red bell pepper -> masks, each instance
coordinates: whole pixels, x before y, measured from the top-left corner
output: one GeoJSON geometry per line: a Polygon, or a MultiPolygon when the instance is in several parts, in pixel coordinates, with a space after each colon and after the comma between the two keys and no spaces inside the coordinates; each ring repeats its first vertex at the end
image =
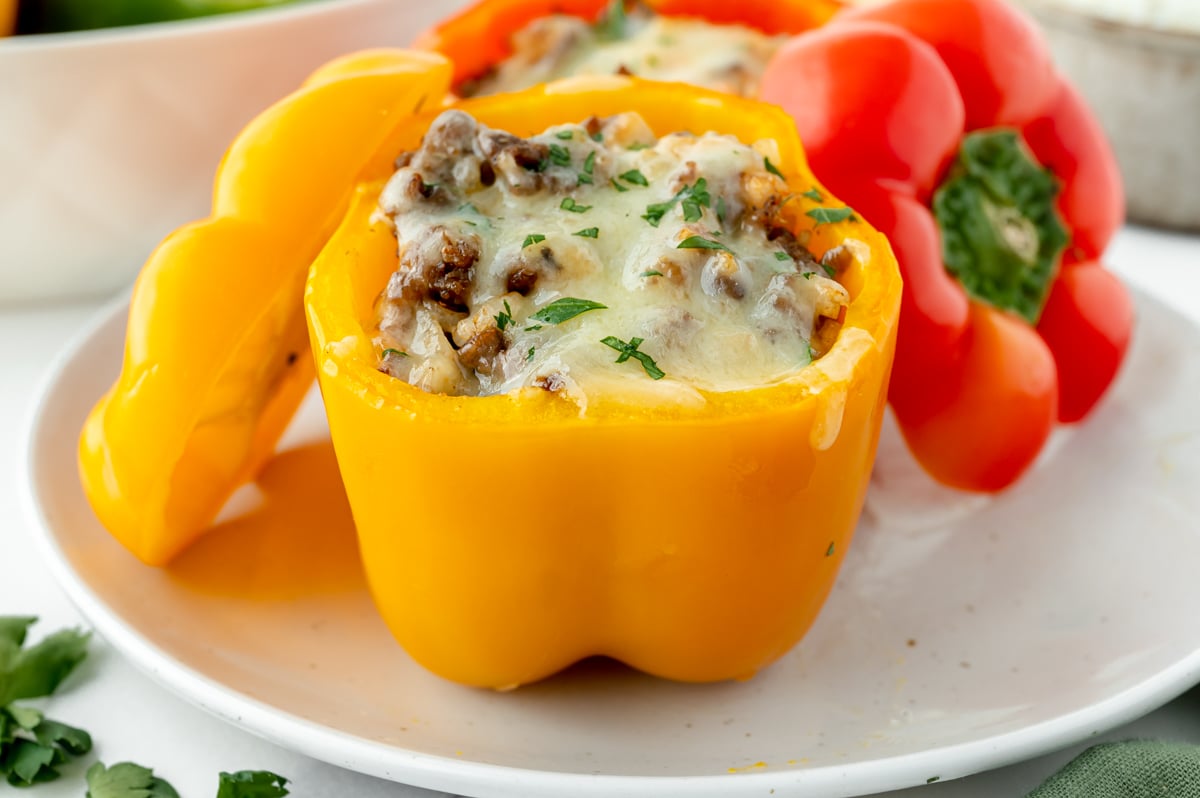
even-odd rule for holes
{"type": "MultiPolygon", "coordinates": [[[[511,39],[515,33],[536,19],[554,14],[568,14],[596,22],[614,0],[479,0],[417,37],[413,47],[440,52],[455,64],[455,84],[479,76],[511,54],[511,39]]],[[[701,18],[717,24],[741,24],[770,34],[799,33],[822,25],[844,8],[844,0],[740,0],[734,3],[723,0],[644,0],[644,5],[658,14],[701,18]]]]}
{"type": "Polygon", "coordinates": [[[761,88],[762,98],[783,105],[794,117],[816,175],[892,240],[905,282],[897,353],[889,399],[909,448],[925,470],[941,483],[966,490],[999,491],[1016,481],[1035,460],[1056,423],[1084,419],[1114,379],[1129,342],[1134,312],[1128,290],[1097,261],[1124,216],[1123,188],[1115,160],[1100,127],[1076,91],[1055,71],[1046,45],[1033,22],[1002,0],[898,0],[844,12],[828,25],[790,40],[769,64],[761,88]]]}

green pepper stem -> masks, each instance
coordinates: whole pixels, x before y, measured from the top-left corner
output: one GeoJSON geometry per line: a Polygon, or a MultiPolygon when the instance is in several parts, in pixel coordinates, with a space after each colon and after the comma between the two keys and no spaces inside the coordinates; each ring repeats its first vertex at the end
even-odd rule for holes
{"type": "Polygon", "coordinates": [[[1015,312],[1032,324],[1038,323],[1069,236],[1056,210],[1055,201],[1060,188],[1056,177],[1037,162],[1015,130],[999,128],[974,132],[964,138],[960,152],[945,181],[934,194],[933,211],[941,232],[943,261],[947,270],[961,283],[970,296],[998,308],[1015,312]]]}

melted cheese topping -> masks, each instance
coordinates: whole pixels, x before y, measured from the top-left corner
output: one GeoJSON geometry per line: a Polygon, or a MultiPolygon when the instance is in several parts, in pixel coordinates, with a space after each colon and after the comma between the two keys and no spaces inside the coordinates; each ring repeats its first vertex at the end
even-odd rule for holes
{"type": "Polygon", "coordinates": [[[628,16],[625,37],[606,41],[595,28],[577,17],[556,14],[536,20],[513,36],[513,54],[465,92],[478,95],[513,91],[563,77],[582,75],[631,74],[652,80],[683,82],[741,96],[753,96],[766,65],[785,37],[773,37],[740,25],[719,25],[696,19],[662,17],[639,11],[628,16]]]}
{"type": "Polygon", "coordinates": [[[582,405],[596,392],[700,402],[696,389],[728,392],[786,379],[830,347],[848,294],[787,230],[777,215],[789,187],[766,167],[773,145],[747,146],[728,136],[675,134],[657,139],[636,114],[556,127],[526,141],[479,125],[464,112],[443,112],[418,150],[407,155],[382,194],[381,209],[398,236],[400,263],[381,299],[377,340],[382,369],[431,393],[489,395],[533,385],[564,394],[582,405]],[[558,311],[573,303],[599,305],[566,319],[558,311]]]}

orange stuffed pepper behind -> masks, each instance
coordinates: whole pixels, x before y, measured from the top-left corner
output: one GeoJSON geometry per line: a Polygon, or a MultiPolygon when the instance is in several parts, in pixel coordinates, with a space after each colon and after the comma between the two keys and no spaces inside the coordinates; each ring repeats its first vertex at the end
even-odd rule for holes
{"type": "MultiPolygon", "coordinates": [[[[440,53],[454,62],[454,86],[460,88],[483,76],[513,54],[513,38],[530,24],[554,15],[577,17],[597,28],[601,38],[621,39],[626,3],[622,0],[480,0],[418,36],[414,46],[440,53]]],[[[669,19],[695,20],[722,26],[739,26],[770,36],[797,34],[823,25],[845,6],[844,0],[742,0],[736,3],[717,0],[643,0],[639,6],[651,14],[669,19]]],[[[641,75],[637,64],[622,64],[622,71],[629,70],[641,75]]],[[[534,46],[557,47],[567,42],[541,42],[534,46]]],[[[685,82],[706,85],[702,80],[689,75],[685,82]]]]}
{"type": "Polygon", "coordinates": [[[888,242],[826,194],[809,173],[790,117],[772,106],[693,88],[612,77],[564,82],[513,94],[467,101],[458,106],[485,125],[525,137],[553,125],[634,111],[657,133],[716,131],[749,143],[769,138],[779,146],[779,170],[793,193],[784,210],[795,234],[818,256],[853,239],[862,242],[838,277],[850,296],[837,340],[826,354],[780,381],[748,390],[706,393],[701,405],[649,404],[619,397],[589,402],[585,411],[545,390],[529,387],[489,397],[432,394],[383,372],[372,331],[380,293],[397,267],[397,237],[377,215],[379,198],[398,154],[417,146],[436,115],[428,112],[401,124],[376,155],[343,222],[313,266],[306,290],[306,307],[323,399],[374,599],[396,638],[415,659],[436,674],[466,684],[503,689],[538,680],[590,655],[608,655],[650,673],[687,682],[749,677],[788,651],[809,628],[828,594],[858,519],[877,443],[893,352],[901,286],[888,242]]]}

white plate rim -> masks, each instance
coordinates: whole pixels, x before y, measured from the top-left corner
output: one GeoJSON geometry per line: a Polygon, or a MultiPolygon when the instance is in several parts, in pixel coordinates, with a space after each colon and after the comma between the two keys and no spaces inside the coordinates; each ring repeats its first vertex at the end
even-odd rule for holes
{"type": "MultiPolygon", "coordinates": [[[[1129,722],[1169,702],[1200,682],[1200,648],[1136,685],[1089,706],[1025,728],[967,742],[842,766],[768,770],[703,776],[612,776],[527,769],[429,754],[371,741],[310,721],[247,696],[178,661],[129,626],[81,578],[58,545],[39,498],[34,476],[40,454],[36,446],[45,421],[45,408],[85,343],[128,310],[128,298],[122,297],[107,304],[51,359],[34,394],[19,446],[24,453],[21,492],[22,509],[36,545],[68,597],[108,643],[154,681],[195,706],[239,728],[317,760],[390,781],[482,798],[570,795],[591,798],[618,796],[725,798],[744,796],[802,794],[808,798],[849,798],[959,778],[1030,759],[1086,740],[1129,722]]],[[[1158,300],[1131,286],[1135,298],[1179,315],[1158,300]]]]}

